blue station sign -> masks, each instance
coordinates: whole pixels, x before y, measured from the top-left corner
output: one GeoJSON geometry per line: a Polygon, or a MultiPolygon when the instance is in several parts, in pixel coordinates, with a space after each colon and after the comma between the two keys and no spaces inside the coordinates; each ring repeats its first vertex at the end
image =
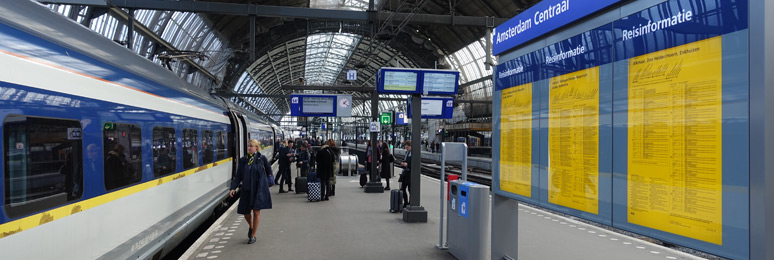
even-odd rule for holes
{"type": "Polygon", "coordinates": [[[622,0],[596,0],[592,1],[570,0],[545,0],[538,3],[534,6],[495,28],[493,35],[493,54],[497,55],[524,43],[541,36],[554,30],[612,5],[622,0]]]}

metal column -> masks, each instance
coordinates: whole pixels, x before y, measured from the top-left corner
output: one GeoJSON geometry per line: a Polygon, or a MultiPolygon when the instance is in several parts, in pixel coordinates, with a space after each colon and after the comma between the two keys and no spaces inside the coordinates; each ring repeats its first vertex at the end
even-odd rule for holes
{"type": "MultiPolygon", "coordinates": [[[[403,220],[406,222],[427,222],[427,211],[420,205],[421,189],[421,154],[422,152],[421,143],[417,141],[412,141],[411,175],[410,190],[410,206],[406,207],[403,212],[403,220]]],[[[411,99],[412,111],[412,119],[411,123],[412,131],[412,140],[421,139],[421,96],[418,94],[414,94],[411,99]]]]}

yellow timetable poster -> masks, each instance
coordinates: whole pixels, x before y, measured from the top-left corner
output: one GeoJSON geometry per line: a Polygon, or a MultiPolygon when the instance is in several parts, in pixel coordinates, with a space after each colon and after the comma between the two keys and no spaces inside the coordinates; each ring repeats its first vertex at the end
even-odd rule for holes
{"type": "Polygon", "coordinates": [[[628,222],[716,244],[722,244],[722,67],[721,36],[632,58],[629,62],[628,161],[628,222]]]}
{"type": "Polygon", "coordinates": [[[549,88],[549,129],[548,146],[549,151],[548,202],[591,213],[598,214],[598,178],[599,102],[599,67],[595,67],[551,78],[549,88]]]}
{"type": "Polygon", "coordinates": [[[531,197],[531,193],[532,181],[531,176],[532,162],[532,108],[533,104],[532,99],[532,83],[526,84],[502,90],[500,134],[501,132],[500,155],[500,189],[509,192],[527,197],[531,197]]]}

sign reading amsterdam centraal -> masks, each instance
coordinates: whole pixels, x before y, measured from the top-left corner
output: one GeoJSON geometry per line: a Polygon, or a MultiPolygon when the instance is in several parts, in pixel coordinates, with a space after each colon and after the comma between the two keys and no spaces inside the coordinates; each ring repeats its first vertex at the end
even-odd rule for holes
{"type": "Polygon", "coordinates": [[[534,6],[495,28],[493,35],[493,54],[497,55],[517,46],[529,41],[588,15],[621,1],[622,0],[596,0],[592,1],[572,0],[544,0],[534,6]]]}

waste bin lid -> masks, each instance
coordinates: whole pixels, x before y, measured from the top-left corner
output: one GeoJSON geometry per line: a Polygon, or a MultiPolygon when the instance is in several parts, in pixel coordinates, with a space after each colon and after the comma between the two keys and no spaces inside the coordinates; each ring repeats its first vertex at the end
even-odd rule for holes
{"type": "Polygon", "coordinates": [[[470,187],[485,187],[487,186],[476,183],[468,181],[462,183],[459,185],[470,187]]]}

